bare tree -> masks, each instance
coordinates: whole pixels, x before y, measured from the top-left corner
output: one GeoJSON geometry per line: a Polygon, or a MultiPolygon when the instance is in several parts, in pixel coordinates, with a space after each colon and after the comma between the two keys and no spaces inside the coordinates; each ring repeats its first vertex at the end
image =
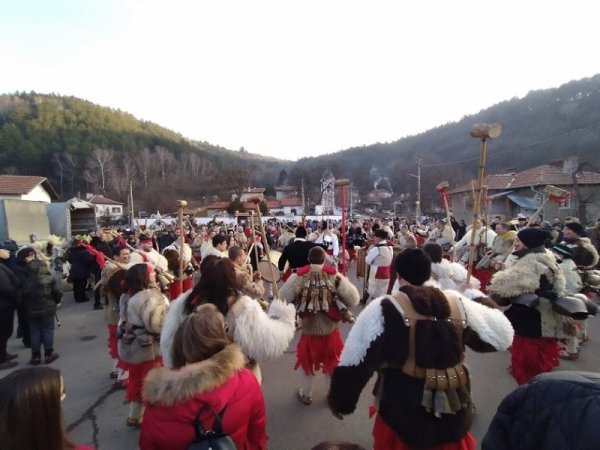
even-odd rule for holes
{"type": "Polygon", "coordinates": [[[92,153],[88,159],[84,173],[85,180],[96,186],[101,190],[103,194],[106,194],[108,175],[113,168],[114,156],[114,150],[106,149],[96,148],[92,153]]]}
{"type": "Polygon", "coordinates": [[[136,161],[137,168],[141,175],[143,180],[143,185],[145,191],[148,187],[148,183],[151,171],[153,157],[152,153],[148,148],[144,148],[137,156],[136,161]]]}
{"type": "Polygon", "coordinates": [[[113,165],[112,169],[108,175],[109,177],[109,184],[116,197],[121,200],[126,197],[133,170],[135,170],[135,166],[129,154],[125,154],[121,156],[120,160],[113,165]]]}
{"type": "Polygon", "coordinates": [[[172,152],[167,149],[163,147],[157,146],[155,149],[154,155],[160,171],[161,179],[163,183],[166,181],[166,176],[170,169],[174,167],[177,161],[172,152]]]}
{"type": "Polygon", "coordinates": [[[55,176],[58,181],[60,193],[63,194],[65,190],[65,182],[69,181],[71,192],[74,188],[75,169],[77,164],[75,157],[71,154],[67,153],[63,154],[59,153],[54,153],[52,156],[51,162],[55,176]]]}

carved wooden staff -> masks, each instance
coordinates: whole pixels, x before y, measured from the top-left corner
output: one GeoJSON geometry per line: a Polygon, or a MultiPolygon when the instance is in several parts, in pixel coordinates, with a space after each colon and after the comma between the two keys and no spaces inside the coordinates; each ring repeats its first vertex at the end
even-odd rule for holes
{"type": "MultiPolygon", "coordinates": [[[[448,202],[448,193],[449,183],[446,181],[441,181],[436,187],[436,189],[442,198],[445,209],[446,215],[447,225],[451,227],[450,212],[448,202]]],[[[456,253],[455,246],[454,231],[451,234],[451,250],[450,257],[452,262],[456,261],[456,253]]]]}
{"type": "Polygon", "coordinates": [[[184,222],[183,215],[183,208],[187,205],[187,201],[183,200],[177,200],[178,218],[178,223],[180,231],[179,240],[179,292],[183,294],[183,285],[184,255],[184,247],[185,241],[183,223],[184,222]]]}
{"type": "Polygon", "coordinates": [[[255,228],[254,219],[254,211],[250,211],[250,219],[251,229],[252,235],[251,233],[252,243],[249,253],[254,249],[256,265],[258,270],[259,256],[258,251],[258,247],[256,244],[255,228]]]}
{"type": "Polygon", "coordinates": [[[484,170],[486,159],[486,141],[489,139],[494,139],[500,136],[502,129],[500,124],[493,124],[484,123],[474,125],[470,132],[471,137],[481,139],[478,180],[476,192],[476,199],[473,208],[473,225],[471,231],[471,239],[469,251],[468,270],[466,281],[467,285],[471,278],[475,254],[475,241],[477,229],[477,223],[479,215],[482,195],[482,188],[484,177],[484,170]]]}
{"type": "MultiPolygon", "coordinates": [[[[257,216],[262,237],[266,256],[268,261],[271,274],[272,280],[276,280],[274,265],[272,262],[270,254],[270,250],[266,236],[260,210],[260,199],[256,198],[251,201],[255,204],[256,208],[257,216]]],[[[279,293],[277,282],[272,281],[274,298],[279,298],[279,293]]]]}

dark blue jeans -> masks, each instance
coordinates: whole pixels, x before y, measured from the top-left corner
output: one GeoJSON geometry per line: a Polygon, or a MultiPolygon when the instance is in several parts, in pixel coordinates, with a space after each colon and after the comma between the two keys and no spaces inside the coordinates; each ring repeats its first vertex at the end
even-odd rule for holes
{"type": "Polygon", "coordinates": [[[55,320],[54,313],[49,313],[51,314],[29,316],[29,321],[31,341],[31,349],[33,357],[41,355],[41,346],[43,343],[45,354],[51,354],[54,349],[54,329],[55,325],[54,320],[55,320]]]}

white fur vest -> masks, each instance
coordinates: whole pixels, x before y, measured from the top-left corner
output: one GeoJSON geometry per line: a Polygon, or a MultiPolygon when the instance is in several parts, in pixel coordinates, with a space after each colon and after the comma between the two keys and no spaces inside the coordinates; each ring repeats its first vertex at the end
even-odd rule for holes
{"type": "MultiPolygon", "coordinates": [[[[293,305],[286,305],[277,299],[272,302],[267,313],[263,311],[259,303],[248,296],[240,296],[231,308],[225,318],[229,334],[233,341],[238,344],[249,358],[259,362],[281,356],[287,348],[294,335],[295,329],[294,325],[295,309],[293,305]]],[[[165,367],[172,368],[172,356],[171,352],[175,332],[183,320],[185,303],[189,293],[184,293],[171,303],[167,315],[161,336],[161,349],[165,367]]]]}

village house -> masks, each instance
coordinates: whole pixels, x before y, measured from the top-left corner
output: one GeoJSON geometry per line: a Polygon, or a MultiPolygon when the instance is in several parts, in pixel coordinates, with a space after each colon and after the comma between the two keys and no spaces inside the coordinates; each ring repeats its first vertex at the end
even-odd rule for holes
{"type": "Polygon", "coordinates": [[[109,218],[112,221],[120,220],[123,216],[123,209],[124,203],[119,202],[105,197],[101,195],[90,194],[86,194],[86,199],[89,203],[93,204],[96,210],[96,216],[109,218]]]}
{"type": "Polygon", "coordinates": [[[35,201],[49,203],[53,200],[57,200],[58,196],[54,189],[51,185],[47,178],[39,176],[2,175],[0,176],[0,199],[35,201]]]}
{"type": "MultiPolygon", "coordinates": [[[[585,201],[587,218],[594,220],[600,217],[600,173],[585,171],[575,174],[578,164],[577,157],[570,157],[564,160],[553,161],[548,164],[528,169],[521,172],[515,172],[485,175],[483,184],[486,188],[486,195],[483,206],[488,217],[500,216],[505,220],[514,218],[520,213],[530,217],[540,207],[544,204],[541,214],[543,220],[561,219],[567,216],[578,216],[575,192],[577,186],[580,201],[585,201]],[[543,189],[548,185],[552,185],[572,193],[571,197],[563,203],[548,202],[544,203],[546,196],[543,189]]],[[[456,219],[471,220],[474,194],[477,181],[473,180],[449,190],[450,207],[456,219]]]]}

